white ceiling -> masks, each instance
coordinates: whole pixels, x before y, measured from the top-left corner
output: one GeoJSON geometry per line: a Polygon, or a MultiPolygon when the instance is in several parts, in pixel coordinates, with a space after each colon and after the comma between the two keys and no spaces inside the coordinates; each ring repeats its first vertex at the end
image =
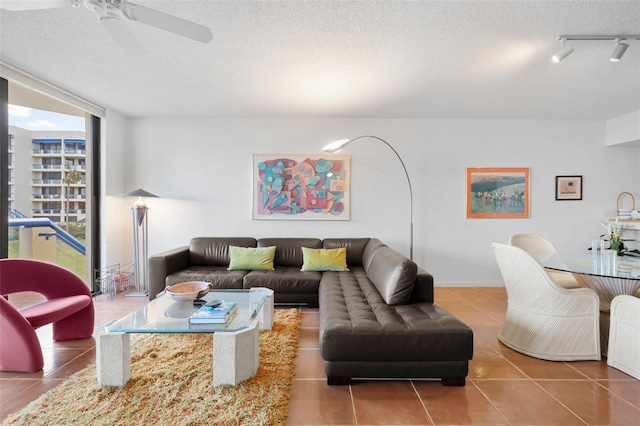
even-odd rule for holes
{"type": "Polygon", "coordinates": [[[575,52],[559,64],[551,63],[550,56],[561,47],[556,38],[563,34],[640,34],[640,1],[177,1],[133,0],[138,4],[211,27],[214,39],[206,45],[133,21],[127,24],[148,52],[142,56],[126,56],[93,15],[85,7],[14,12],[0,10],[0,60],[105,108],[111,108],[127,116],[294,117],[503,118],[532,118],[605,120],[640,110],[640,41],[634,41],[618,64],[607,60],[614,47],[613,41],[572,42],[575,52]]]}

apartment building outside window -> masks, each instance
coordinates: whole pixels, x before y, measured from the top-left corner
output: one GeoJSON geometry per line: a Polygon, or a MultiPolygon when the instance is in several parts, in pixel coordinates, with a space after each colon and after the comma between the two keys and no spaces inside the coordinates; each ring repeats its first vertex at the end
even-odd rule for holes
{"type": "Polygon", "coordinates": [[[10,216],[14,218],[36,218],[47,219],[76,234],[84,225],[86,217],[86,154],[84,133],[75,131],[29,131],[9,125],[11,145],[11,179],[9,183],[9,191],[12,195],[9,200],[10,216]],[[69,178],[75,175],[75,179],[69,178]]]}

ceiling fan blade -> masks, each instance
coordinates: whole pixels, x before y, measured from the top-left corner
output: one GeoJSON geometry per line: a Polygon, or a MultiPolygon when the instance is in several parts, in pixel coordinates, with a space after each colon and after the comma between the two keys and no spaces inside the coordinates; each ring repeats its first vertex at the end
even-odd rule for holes
{"type": "Polygon", "coordinates": [[[131,3],[123,1],[120,7],[124,14],[131,19],[151,26],[183,36],[203,43],[207,43],[212,40],[213,36],[211,30],[204,26],[161,12],[131,3]]]}
{"type": "Polygon", "coordinates": [[[13,11],[22,11],[29,10],[46,9],[67,7],[74,4],[68,0],[0,0],[0,9],[3,9],[13,11]]]}
{"type": "Polygon", "coordinates": [[[116,16],[106,15],[99,18],[104,27],[115,40],[118,44],[127,54],[137,56],[145,53],[145,49],[135,37],[123,20],[116,16]]]}

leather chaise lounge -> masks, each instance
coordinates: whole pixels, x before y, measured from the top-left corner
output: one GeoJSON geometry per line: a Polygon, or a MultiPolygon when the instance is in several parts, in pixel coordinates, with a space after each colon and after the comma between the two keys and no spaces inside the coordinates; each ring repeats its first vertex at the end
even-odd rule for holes
{"type": "Polygon", "coordinates": [[[468,370],[468,361],[473,357],[473,334],[471,329],[434,302],[433,276],[375,238],[316,239],[312,238],[232,238],[201,237],[192,239],[189,245],[151,256],[149,260],[149,298],[153,299],[169,285],[187,281],[208,281],[213,289],[267,287],[274,290],[275,304],[305,304],[320,309],[320,351],[324,361],[328,384],[348,384],[352,378],[440,378],[444,385],[464,386],[468,370]],[[229,246],[246,247],[275,247],[274,270],[227,270],[230,263],[229,246]],[[304,260],[302,247],[314,249],[346,248],[347,271],[301,271],[304,260]]]}

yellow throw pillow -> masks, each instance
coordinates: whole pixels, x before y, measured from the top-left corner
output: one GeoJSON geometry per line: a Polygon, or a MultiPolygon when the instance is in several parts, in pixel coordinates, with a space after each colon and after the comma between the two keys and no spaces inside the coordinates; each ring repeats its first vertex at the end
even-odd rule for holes
{"type": "Polygon", "coordinates": [[[230,262],[228,270],[274,270],[274,264],[273,264],[276,248],[275,246],[260,248],[249,248],[245,247],[229,246],[229,252],[230,262]]]}
{"type": "Polygon", "coordinates": [[[303,263],[301,271],[348,271],[346,260],[346,249],[345,247],[334,249],[314,249],[302,247],[303,259],[303,263]]]}

